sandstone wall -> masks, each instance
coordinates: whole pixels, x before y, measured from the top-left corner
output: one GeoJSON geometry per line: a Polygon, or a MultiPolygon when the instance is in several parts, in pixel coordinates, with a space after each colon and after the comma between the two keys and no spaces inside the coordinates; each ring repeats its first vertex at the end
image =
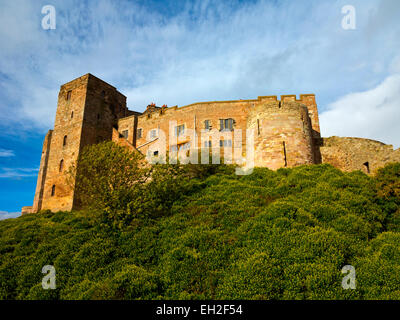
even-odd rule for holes
{"type": "MultiPolygon", "coordinates": [[[[248,110],[255,105],[256,101],[242,101],[238,101],[212,102],[198,103],[178,108],[174,107],[156,111],[139,116],[138,119],[137,129],[141,129],[142,133],[142,137],[137,139],[136,146],[142,153],[147,154],[149,149],[154,149],[152,144],[144,145],[152,139],[149,135],[150,131],[155,129],[164,132],[168,150],[170,147],[170,121],[175,121],[177,126],[184,125],[187,133],[187,129],[195,130],[198,136],[197,146],[191,146],[199,148],[205,145],[201,140],[201,131],[205,129],[205,121],[208,120],[212,130],[220,130],[220,119],[234,119],[233,129],[241,129],[243,134],[243,141],[246,137],[246,127],[248,110]]],[[[212,148],[219,147],[219,140],[231,140],[233,148],[246,143],[239,141],[235,141],[231,132],[221,132],[215,141],[211,141],[211,138],[206,137],[206,141],[210,140],[212,144],[212,148]]],[[[181,145],[190,141],[191,136],[185,134],[178,137],[173,144],[181,145]]],[[[175,135],[173,126],[172,130],[173,136],[175,135]]]]}
{"type": "MultiPolygon", "coordinates": [[[[265,96],[252,100],[218,101],[197,103],[182,107],[178,107],[155,109],[148,111],[141,115],[136,115],[125,118],[119,120],[118,129],[121,134],[128,131],[127,140],[144,154],[152,153],[159,148],[160,139],[150,138],[150,130],[162,131],[165,135],[166,149],[171,150],[170,135],[170,122],[175,121],[175,126],[184,125],[186,129],[195,130],[198,136],[196,147],[203,148],[205,142],[212,139],[207,137],[202,139],[202,130],[205,130],[205,121],[207,120],[211,126],[211,130],[220,130],[220,119],[227,119],[232,118],[234,122],[234,130],[240,129],[242,133],[241,138],[230,132],[217,132],[218,136],[211,144],[212,148],[220,148],[220,140],[231,140],[231,154],[235,153],[235,148],[242,147],[242,156],[246,156],[246,129],[253,129],[256,147],[255,166],[266,166],[274,169],[285,166],[285,151],[286,153],[286,166],[294,166],[302,164],[313,163],[314,159],[313,138],[313,125],[306,106],[302,99],[306,99],[306,103],[312,107],[315,102],[314,95],[305,95],[299,100],[294,96],[282,96],[282,102],[278,100],[276,96],[265,96]],[[135,139],[135,135],[138,129],[142,131],[142,137],[135,139]]],[[[192,136],[182,135],[173,144],[181,145],[189,142],[192,136]]],[[[319,130],[318,118],[314,116],[315,123],[314,127],[319,130]]],[[[225,149],[221,147],[220,151],[222,157],[225,149]]]]}
{"type": "Polygon", "coordinates": [[[71,210],[73,206],[73,190],[67,185],[65,173],[66,169],[75,162],[79,154],[83,120],[84,118],[84,109],[86,98],[88,79],[87,75],[79,78],[61,86],[58,98],[58,103],[54,128],[51,140],[47,170],[47,175],[43,190],[43,194],[42,209],[50,209],[54,211],[63,210],[71,210]],[[60,171],[60,164],[63,160],[63,167],[60,171]],[[64,146],[64,139],[67,140],[64,146]],[[54,187],[54,196],[52,194],[54,187]],[[68,91],[70,96],[68,97],[68,91]]]}
{"type": "Polygon", "coordinates": [[[306,106],[295,101],[283,102],[273,101],[258,104],[255,108],[250,111],[248,121],[248,128],[255,128],[255,166],[262,167],[268,167],[272,169],[277,169],[283,167],[293,167],[298,165],[314,163],[312,130],[311,123],[306,106]]]}
{"type": "Polygon", "coordinates": [[[211,141],[212,148],[221,152],[221,156],[229,157],[225,152],[231,150],[231,154],[241,152],[242,157],[246,156],[246,129],[253,129],[255,141],[255,165],[268,167],[275,169],[286,166],[290,167],[303,164],[318,163],[318,149],[314,142],[320,138],[317,106],[314,95],[301,95],[299,100],[294,95],[282,96],[280,101],[274,96],[264,96],[249,100],[219,101],[194,103],[183,107],[159,108],[152,106],[143,113],[128,110],[126,106],[126,97],[112,86],[90,74],[87,74],[61,86],[59,94],[54,130],[50,131],[44,141],[42,157],[33,207],[24,207],[24,212],[36,212],[42,209],[61,210],[70,210],[78,207],[73,187],[68,184],[66,172],[71,165],[75,164],[84,147],[106,140],[112,140],[133,150],[138,150],[144,154],[152,154],[160,149],[161,132],[165,133],[166,150],[171,150],[180,146],[191,144],[189,148],[201,149],[211,141]],[[233,128],[236,133],[241,130],[241,136],[235,136],[231,130],[220,130],[220,119],[233,119],[233,128]],[[185,125],[185,134],[176,137],[174,126],[185,125]],[[194,146],[188,129],[195,131],[198,139],[194,146]],[[211,131],[206,131],[205,121],[209,123],[211,131]],[[153,129],[156,133],[154,137],[149,136],[153,129]],[[216,136],[210,137],[210,132],[216,132],[216,136]],[[141,136],[136,135],[141,130],[141,136]]]}
{"type": "Polygon", "coordinates": [[[45,137],[43,145],[40,166],[38,174],[37,184],[35,193],[33,206],[31,211],[36,212],[40,211],[42,207],[43,196],[47,173],[48,167],[48,162],[50,150],[51,141],[53,130],[49,130],[45,137]]]}
{"type": "Polygon", "coordinates": [[[48,161],[41,160],[41,167],[46,168],[43,172],[45,176],[43,185],[38,183],[37,190],[38,196],[35,200],[33,211],[37,211],[41,209],[49,209],[53,211],[64,210],[70,210],[76,206],[76,196],[72,187],[68,184],[66,172],[71,165],[75,164],[81,151],[85,146],[105,140],[111,140],[113,128],[117,126],[118,119],[130,114],[126,106],[126,97],[120,93],[112,86],[90,74],[87,74],[61,86],[58,98],[58,103],[54,128],[51,138],[48,154],[48,161]],[[42,204],[38,205],[41,198],[42,204]]]}
{"type": "Polygon", "coordinates": [[[344,171],[360,170],[366,173],[374,173],[380,168],[391,162],[400,162],[400,149],[394,150],[392,145],[387,145],[381,142],[367,139],[346,137],[335,137],[323,138],[320,148],[321,155],[323,163],[328,163],[344,171]]]}

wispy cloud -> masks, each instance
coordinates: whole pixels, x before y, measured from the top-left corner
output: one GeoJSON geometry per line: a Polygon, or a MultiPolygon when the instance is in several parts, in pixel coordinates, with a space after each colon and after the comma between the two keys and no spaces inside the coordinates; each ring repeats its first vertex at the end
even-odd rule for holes
{"type": "Polygon", "coordinates": [[[11,218],[15,218],[21,216],[21,212],[14,212],[0,211],[0,220],[8,219],[11,218]]]}
{"type": "Polygon", "coordinates": [[[37,173],[39,169],[35,168],[1,168],[0,171],[0,178],[20,178],[37,176],[37,173]]]}
{"type": "Polygon", "coordinates": [[[344,96],[328,106],[328,109],[320,115],[320,123],[323,136],[329,136],[334,135],[339,136],[362,137],[381,141],[387,143],[393,144],[395,148],[400,147],[400,128],[399,124],[400,118],[400,74],[395,74],[387,78],[381,83],[373,89],[367,91],[354,93],[344,96]]]}
{"type": "MultiPolygon", "coordinates": [[[[2,44],[0,60],[0,120],[4,123],[18,125],[22,128],[46,130],[53,125],[59,86],[89,71],[115,86],[128,97],[128,106],[140,112],[151,101],[161,104],[183,105],[198,101],[253,98],[259,95],[316,93],[320,110],[331,109],[333,102],[352,93],[372,90],[390,76],[390,69],[399,64],[392,59],[400,51],[400,26],[396,13],[400,11],[400,0],[353,0],[357,15],[357,29],[349,31],[341,28],[342,6],[348,4],[346,0],[330,1],[311,0],[307,1],[209,1],[199,0],[183,2],[171,1],[169,6],[180,8],[164,12],[135,2],[102,0],[98,1],[52,1],[57,13],[57,30],[41,30],[41,6],[31,1],[2,1],[0,15],[0,40],[2,44]]],[[[400,140],[400,135],[396,132],[384,142],[393,143],[400,140]]]]}
{"type": "Polygon", "coordinates": [[[15,156],[15,154],[13,150],[1,149],[0,147],[0,157],[11,157],[15,156]]]}

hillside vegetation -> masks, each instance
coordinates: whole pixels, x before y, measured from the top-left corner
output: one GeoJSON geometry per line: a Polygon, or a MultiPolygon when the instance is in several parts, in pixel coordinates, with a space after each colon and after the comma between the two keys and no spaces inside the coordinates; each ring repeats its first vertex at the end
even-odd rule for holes
{"type": "Polygon", "coordinates": [[[82,156],[82,167],[78,169],[77,188],[88,191],[80,201],[87,207],[81,211],[32,214],[0,222],[0,299],[400,299],[400,164],[391,164],[380,170],[376,177],[370,177],[360,172],[344,173],[328,165],[315,165],[272,171],[265,168],[256,168],[249,176],[237,176],[230,166],[197,165],[178,166],[158,165],[152,168],[138,168],[136,159],[111,143],[104,143],[87,149],[82,156]],[[41,272],[43,265],[53,265],[56,270],[56,290],[43,290],[41,284],[43,276],[41,272]],[[341,268],[346,265],[353,265],[356,271],[356,289],[343,290],[341,268]],[[137,183],[126,184],[126,176],[137,183]],[[138,177],[135,170],[142,170],[138,177]]]}

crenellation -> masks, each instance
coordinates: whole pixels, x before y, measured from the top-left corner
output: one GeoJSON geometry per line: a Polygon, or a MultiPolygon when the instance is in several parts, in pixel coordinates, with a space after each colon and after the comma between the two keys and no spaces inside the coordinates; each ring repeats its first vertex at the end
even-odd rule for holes
{"type": "Polygon", "coordinates": [[[374,172],[389,161],[400,161],[400,151],[379,142],[358,138],[321,138],[317,106],[314,94],[301,94],[297,100],[296,95],[268,96],[258,96],[257,99],[199,102],[183,106],[159,107],[154,104],[149,104],[144,112],[130,111],[126,105],[126,97],[114,87],[90,74],[86,74],[61,86],[59,93],[54,129],[49,131],[44,140],[42,156],[33,207],[24,207],[24,213],[37,212],[44,209],[56,210],[69,210],[79,208],[74,189],[67,181],[65,171],[72,165],[79,165],[79,154],[85,146],[111,140],[129,149],[148,155],[160,148],[160,134],[165,138],[167,150],[189,147],[200,150],[206,144],[214,150],[219,150],[223,156],[226,148],[231,151],[241,147],[242,156],[246,157],[247,130],[252,130],[254,137],[254,165],[274,169],[310,164],[329,163],[343,170],[362,170],[367,173],[374,172]],[[175,138],[175,127],[183,128],[184,135],[175,138]],[[188,133],[190,128],[197,136],[196,146],[188,133]],[[368,171],[364,163],[369,165],[368,171]]]}

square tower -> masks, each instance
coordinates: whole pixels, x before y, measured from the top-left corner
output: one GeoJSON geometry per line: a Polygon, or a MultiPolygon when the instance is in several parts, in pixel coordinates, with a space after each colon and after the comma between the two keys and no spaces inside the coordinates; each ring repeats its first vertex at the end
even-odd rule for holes
{"type": "Polygon", "coordinates": [[[32,212],[48,209],[55,211],[63,210],[68,211],[77,208],[76,196],[73,189],[68,183],[68,177],[66,173],[71,165],[75,164],[81,151],[85,146],[112,139],[112,133],[113,127],[117,126],[118,119],[127,116],[129,112],[126,106],[126,97],[119,92],[112,86],[90,74],[87,74],[61,86],[59,93],[54,129],[45,139],[42,156],[32,212]]]}

